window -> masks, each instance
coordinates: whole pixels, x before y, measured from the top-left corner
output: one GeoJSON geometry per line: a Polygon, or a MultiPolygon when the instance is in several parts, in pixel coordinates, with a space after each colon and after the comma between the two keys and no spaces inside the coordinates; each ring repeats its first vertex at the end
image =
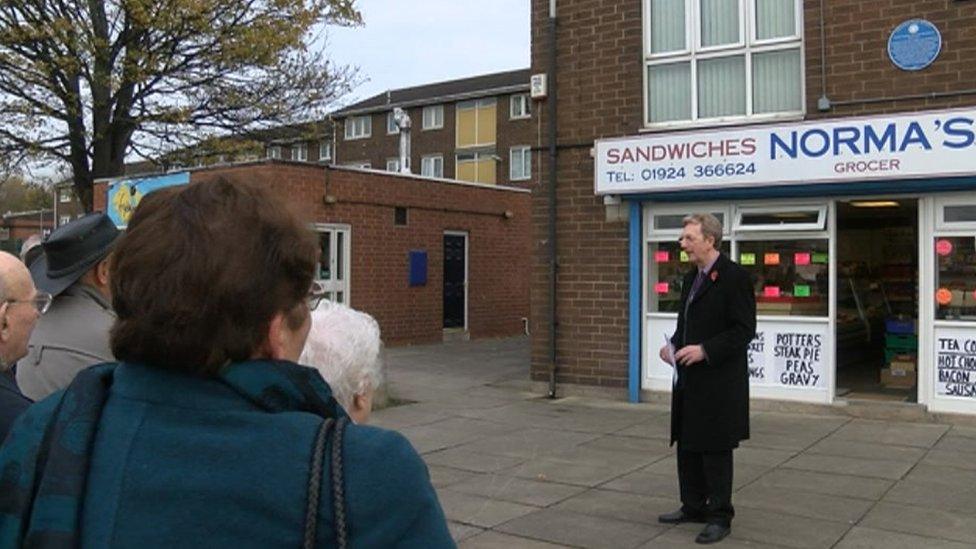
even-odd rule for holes
{"type": "Polygon", "coordinates": [[[271,159],[281,159],[282,155],[282,148],[276,145],[268,148],[267,153],[267,157],[271,159]]]}
{"type": "Polygon", "coordinates": [[[394,214],[394,224],[397,226],[406,226],[408,218],[407,217],[407,208],[403,207],[395,207],[394,214]]]}
{"type": "Polygon", "coordinates": [[[456,158],[456,173],[455,178],[462,181],[474,182],[492,184],[496,184],[496,156],[492,154],[476,153],[470,153],[466,154],[459,154],[456,158]]]}
{"type": "Polygon", "coordinates": [[[369,138],[371,135],[371,117],[368,115],[351,117],[346,120],[345,129],[345,139],[349,140],[369,138]]]}
{"type": "Polygon", "coordinates": [[[59,201],[61,203],[66,203],[71,202],[72,198],[72,192],[70,188],[63,188],[58,191],[59,201]]]}
{"type": "Polygon", "coordinates": [[[349,278],[348,274],[350,267],[350,231],[349,226],[317,225],[315,229],[319,232],[320,256],[316,279],[321,282],[327,292],[325,299],[338,303],[349,304],[349,278]]]}
{"type": "Polygon", "coordinates": [[[387,113],[387,134],[390,135],[399,133],[399,129],[396,123],[394,114],[393,110],[387,113]]]}
{"type": "Polygon", "coordinates": [[[72,219],[70,215],[64,215],[59,217],[58,227],[59,226],[64,225],[72,221],[72,219]]]}
{"type": "Polygon", "coordinates": [[[399,158],[388,158],[386,161],[386,171],[393,172],[399,172],[400,166],[399,158]]]}
{"type": "Polygon", "coordinates": [[[443,127],[444,112],[443,105],[424,106],[422,117],[423,118],[422,125],[423,130],[439,129],[443,127]]]}
{"type": "Polygon", "coordinates": [[[368,161],[351,161],[343,165],[345,166],[355,168],[370,169],[372,164],[368,161]]]}
{"type": "Polygon", "coordinates": [[[306,143],[300,143],[292,146],[291,152],[291,156],[292,160],[299,161],[308,161],[308,147],[306,143]]]}
{"type": "Polygon", "coordinates": [[[801,69],[802,43],[799,0],[646,0],[645,40],[646,104],[645,123],[650,126],[680,123],[803,114],[803,75],[801,69]]]}
{"type": "Polygon", "coordinates": [[[510,97],[510,119],[523,119],[531,117],[531,102],[528,94],[517,94],[510,97]]]}
{"type": "Polygon", "coordinates": [[[442,155],[431,155],[427,156],[423,156],[421,160],[421,175],[428,177],[443,178],[444,159],[442,155]]]}
{"type": "Polygon", "coordinates": [[[527,146],[518,146],[510,149],[510,180],[514,181],[521,180],[526,180],[531,178],[531,148],[527,146]]]}
{"type": "Polygon", "coordinates": [[[456,115],[456,136],[457,148],[493,145],[496,139],[496,102],[493,98],[462,102],[457,104],[456,115]]]}
{"type": "Polygon", "coordinates": [[[817,230],[824,230],[826,222],[826,205],[816,205],[808,207],[784,208],[737,208],[735,223],[737,231],[753,231],[757,230],[772,231],[817,230]]]}
{"type": "Polygon", "coordinates": [[[319,162],[331,161],[332,157],[332,147],[331,143],[323,141],[319,146],[319,162]]]}

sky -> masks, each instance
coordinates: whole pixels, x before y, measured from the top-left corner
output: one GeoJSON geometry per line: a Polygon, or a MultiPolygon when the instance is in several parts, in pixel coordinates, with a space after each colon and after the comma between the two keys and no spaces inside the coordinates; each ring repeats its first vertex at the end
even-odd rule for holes
{"type": "Polygon", "coordinates": [[[530,60],[530,0],[359,0],[356,4],[363,16],[364,26],[352,28],[331,28],[327,29],[326,46],[328,55],[336,63],[358,66],[364,82],[341,100],[341,104],[348,104],[389,90],[494,72],[528,68],[530,60]]]}

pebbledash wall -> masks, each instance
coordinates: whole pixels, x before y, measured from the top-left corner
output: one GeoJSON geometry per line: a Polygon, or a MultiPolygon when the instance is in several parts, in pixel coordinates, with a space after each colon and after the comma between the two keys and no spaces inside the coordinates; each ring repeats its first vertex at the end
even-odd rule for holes
{"type": "MultiPolygon", "coordinates": [[[[528,266],[522,259],[529,255],[529,192],[522,189],[483,185],[366,170],[276,160],[189,171],[189,183],[226,175],[266,182],[289,200],[331,242],[323,254],[323,276],[331,278],[333,297],[374,316],[380,325],[384,342],[391,345],[436,342],[444,340],[444,234],[467,234],[467,327],[455,331],[464,337],[479,338],[511,336],[524,333],[528,316],[528,266]],[[427,264],[426,284],[410,285],[410,252],[426,252],[427,264]],[[397,207],[406,215],[406,225],[397,224],[397,207]],[[340,237],[345,253],[336,254],[340,237]]],[[[119,181],[97,182],[95,210],[105,211],[110,187],[119,181]]]]}
{"type": "MultiPolygon", "coordinates": [[[[683,214],[704,209],[724,214],[733,260],[741,261],[751,241],[782,237],[790,241],[817,238],[825,250],[795,250],[788,258],[802,266],[823,259],[827,308],[809,319],[766,317],[767,346],[755,345],[749,354],[768,363],[771,380],[753,380],[754,397],[825,403],[836,402],[837,246],[844,246],[835,226],[841,203],[857,198],[904,199],[918,206],[915,220],[917,316],[917,401],[934,411],[976,413],[975,385],[967,381],[969,365],[976,364],[976,324],[966,301],[956,304],[956,288],[939,287],[943,253],[976,236],[976,221],[966,218],[976,197],[976,108],[976,3],[960,1],[877,2],[801,0],[778,3],[791,14],[767,41],[758,30],[757,0],[738,1],[738,42],[703,49],[700,2],[687,0],[678,11],[660,8],[681,3],[644,0],[569,0],[556,2],[556,58],[554,75],[550,69],[550,1],[532,0],[532,74],[548,73],[549,96],[535,106],[543,129],[549,124],[549,102],[555,92],[557,113],[555,337],[549,330],[548,184],[545,137],[539,149],[540,185],[532,200],[534,232],[532,290],[532,380],[545,383],[554,367],[557,385],[568,391],[583,385],[609,388],[632,399],[670,388],[667,372],[655,357],[672,316],[659,303],[677,288],[665,285],[657,260],[681,261],[672,245],[683,214]],[[668,110],[689,100],[689,113],[730,107],[739,85],[710,90],[693,79],[718,78],[745,65],[747,91],[770,75],[756,72],[774,50],[782,55],[777,69],[796,74],[796,106],[760,114],[760,95],[744,93],[747,113],[681,117],[668,110]],[[773,366],[776,334],[800,343],[818,341],[816,386],[789,387],[773,366]],[[928,66],[899,69],[888,54],[889,37],[904,23],[899,39],[920,39],[931,27],[940,32],[940,48],[928,66]],[[742,226],[742,215],[815,215],[810,225],[789,234],[742,226]],[[794,131],[800,141],[793,159],[770,169],[772,134],[788,141],[794,131]],[[738,145],[718,145],[687,162],[653,152],[726,140],[738,145]],[[653,39],[652,13],[685,21],[683,32],[653,39]],[[683,94],[670,95],[650,82],[672,77],[671,91],[692,81],[683,94]],[[726,176],[726,165],[741,163],[742,173],[726,176]],[[815,330],[797,329],[790,323],[819,325],[815,330]],[[745,58],[720,67],[715,59],[745,58]],[[790,336],[820,331],[821,338],[790,336]],[[965,211],[957,223],[949,218],[965,211]],[[554,343],[555,363],[548,357],[554,343]]],[[[926,39],[894,56],[913,63],[933,52],[926,39]]],[[[809,288],[791,289],[790,297],[802,302],[809,288]]],[[[779,148],[779,159],[791,156],[779,148]]]]}

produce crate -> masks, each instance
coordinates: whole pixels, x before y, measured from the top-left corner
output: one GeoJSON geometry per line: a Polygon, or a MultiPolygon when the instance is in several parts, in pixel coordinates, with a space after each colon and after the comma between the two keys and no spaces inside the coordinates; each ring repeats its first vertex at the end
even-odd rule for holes
{"type": "Polygon", "coordinates": [[[885,324],[886,332],[890,334],[909,335],[913,335],[917,333],[917,322],[913,319],[904,319],[890,318],[885,320],[885,324]]]}
{"type": "Polygon", "coordinates": [[[885,338],[886,350],[905,351],[913,351],[917,350],[918,344],[918,338],[916,335],[886,334],[885,338]]]}

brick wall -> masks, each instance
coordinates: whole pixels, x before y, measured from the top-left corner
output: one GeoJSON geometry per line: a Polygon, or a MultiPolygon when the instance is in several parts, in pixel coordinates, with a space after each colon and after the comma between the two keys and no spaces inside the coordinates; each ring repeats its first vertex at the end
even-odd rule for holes
{"type": "MultiPolygon", "coordinates": [[[[593,162],[588,152],[596,138],[638,134],[642,124],[642,0],[575,0],[558,3],[558,114],[557,223],[558,261],[556,362],[559,382],[616,387],[627,385],[627,223],[607,222],[602,199],[593,195],[593,162]]],[[[839,0],[826,2],[827,94],[833,102],[916,94],[947,93],[976,87],[976,1],[921,0],[916,2],[839,0]],[[927,18],[939,27],[944,41],[941,55],[931,67],[917,73],[902,72],[889,62],[886,50],[888,35],[896,25],[909,18],[927,18]]],[[[548,195],[547,154],[547,104],[534,104],[533,122],[542,127],[541,152],[533,160],[541,164],[532,202],[534,237],[532,244],[532,379],[548,380],[550,334],[547,330],[549,266],[547,252],[548,195]]],[[[804,6],[807,118],[814,119],[928,109],[976,104],[976,95],[838,105],[828,112],[817,112],[817,98],[822,94],[819,0],[808,0],[804,6]]],[[[532,0],[532,74],[549,71],[548,0],[532,0]]]]}
{"type": "MultiPolygon", "coordinates": [[[[528,256],[530,194],[518,191],[433,181],[418,177],[390,175],[280,161],[267,161],[255,164],[191,171],[191,183],[227,173],[268,182],[283,193],[310,222],[350,225],[351,254],[350,305],[373,315],[380,325],[387,344],[433,342],[442,340],[443,231],[467,231],[469,248],[468,327],[472,338],[509,336],[523,333],[522,317],[529,317],[529,267],[523,259],[528,256]],[[428,278],[426,286],[408,286],[408,251],[426,249],[428,256],[428,278]],[[408,226],[394,226],[394,207],[407,207],[408,226]],[[335,204],[325,204],[326,194],[335,198],[335,204]],[[511,219],[504,216],[506,211],[513,213],[511,219]]],[[[104,182],[96,191],[96,209],[105,209],[104,182]]]]}

